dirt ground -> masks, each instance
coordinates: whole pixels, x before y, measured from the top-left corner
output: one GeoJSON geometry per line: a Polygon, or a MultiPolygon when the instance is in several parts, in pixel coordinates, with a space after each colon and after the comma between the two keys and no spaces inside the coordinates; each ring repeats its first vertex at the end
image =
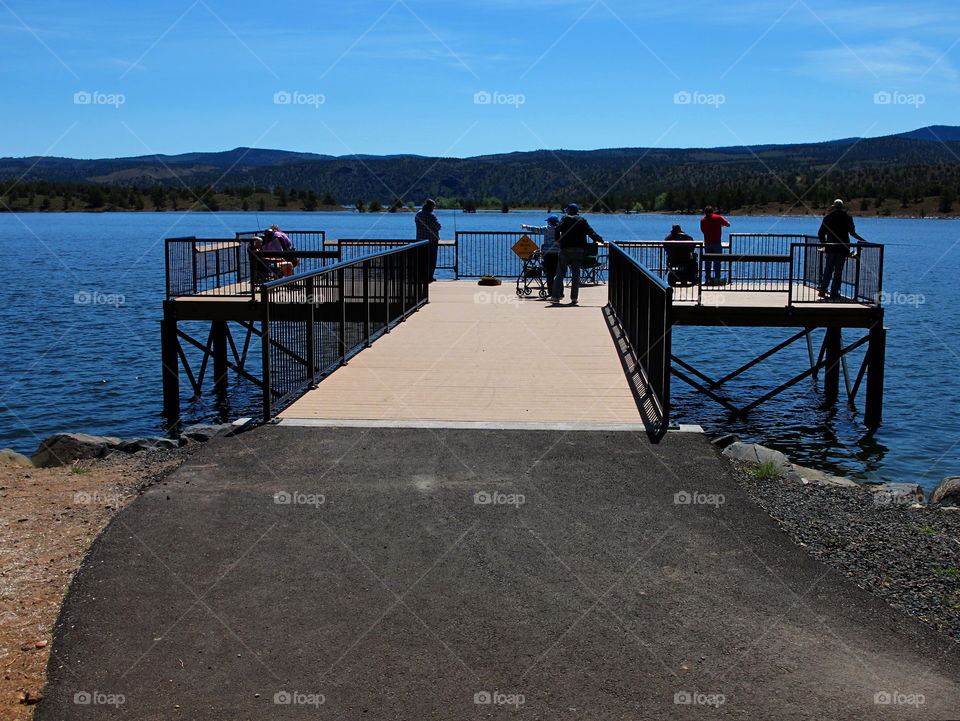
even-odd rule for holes
{"type": "Polygon", "coordinates": [[[54,625],[66,591],[88,548],[115,513],[135,498],[140,490],[181,465],[187,449],[136,456],[117,455],[108,459],[61,468],[39,469],[0,465],[0,663],[4,672],[0,681],[0,718],[4,721],[29,721],[43,690],[54,625]]]}

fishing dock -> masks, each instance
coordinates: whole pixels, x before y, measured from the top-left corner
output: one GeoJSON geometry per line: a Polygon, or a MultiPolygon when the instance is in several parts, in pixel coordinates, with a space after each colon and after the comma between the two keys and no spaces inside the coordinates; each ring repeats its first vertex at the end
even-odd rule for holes
{"type": "Polygon", "coordinates": [[[823,248],[809,235],[732,234],[723,254],[705,254],[700,243],[689,244],[697,275],[682,277],[669,242],[628,240],[605,243],[578,307],[554,306],[517,290],[523,264],[510,250],[523,233],[462,232],[440,246],[437,267],[442,280],[428,284],[428,244],[407,239],[327,239],[322,231],[293,231],[294,251],[259,255],[249,247],[249,232],[232,239],[167,239],[167,291],[162,328],[165,415],[176,420],[182,408],[181,371],[194,395],[228,393],[231,374],[252,384],[262,397],[261,420],[323,424],[362,422],[430,424],[473,423],[643,426],[656,438],[671,428],[670,382],[686,383],[738,417],[813,375],[823,374],[825,397],[856,405],[861,395],[864,423],[874,429],[882,420],[885,337],[882,291],[883,245],[861,243],[846,264],[840,299],[821,300],[817,292],[823,265],[823,248]],[[687,362],[672,346],[672,329],[677,326],[783,327],[795,331],[720,378],[687,362]],[[809,362],[758,398],[746,402],[730,398],[723,389],[728,382],[796,342],[806,343],[809,362]],[[257,268],[278,256],[298,259],[295,275],[272,280],[257,268]],[[711,260],[721,261],[723,284],[703,285],[703,264],[711,260]],[[491,288],[476,285],[478,276],[497,276],[504,284],[491,288]]]}

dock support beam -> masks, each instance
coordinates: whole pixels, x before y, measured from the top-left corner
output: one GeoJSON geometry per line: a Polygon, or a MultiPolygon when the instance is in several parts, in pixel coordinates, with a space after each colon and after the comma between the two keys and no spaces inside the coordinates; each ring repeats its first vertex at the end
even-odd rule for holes
{"type": "Polygon", "coordinates": [[[826,365],[824,369],[824,392],[828,403],[832,403],[837,399],[839,392],[840,366],[842,342],[841,329],[831,327],[826,329],[824,341],[826,365]]]}
{"type": "Polygon", "coordinates": [[[228,333],[227,322],[223,320],[213,320],[212,325],[212,344],[214,377],[213,381],[215,394],[218,402],[225,403],[228,389],[228,343],[227,339],[228,333]]]}
{"type": "Polygon", "coordinates": [[[180,408],[179,362],[178,354],[179,340],[177,334],[177,322],[175,312],[168,300],[164,305],[164,316],[161,322],[161,351],[163,398],[163,414],[171,426],[179,420],[180,408]]]}
{"type": "Polygon", "coordinates": [[[866,397],[864,413],[864,424],[871,429],[875,429],[880,425],[882,418],[886,337],[887,329],[883,326],[882,318],[870,328],[867,361],[868,365],[866,387],[866,397]]]}

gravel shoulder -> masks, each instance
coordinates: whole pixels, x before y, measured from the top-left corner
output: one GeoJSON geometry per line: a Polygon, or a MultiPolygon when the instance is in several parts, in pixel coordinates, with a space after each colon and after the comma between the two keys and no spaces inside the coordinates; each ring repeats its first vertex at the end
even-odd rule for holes
{"type": "Polygon", "coordinates": [[[791,539],[823,562],[835,568],[864,589],[882,598],[890,605],[916,618],[960,643],[960,512],[930,507],[876,503],[874,495],[863,488],[844,488],[797,484],[778,478],[760,478],[749,467],[738,464],[737,478],[740,484],[753,499],[772,516],[791,539]]]}
{"type": "Polygon", "coordinates": [[[62,468],[28,468],[0,464],[0,661],[4,670],[0,683],[0,717],[12,721],[29,721],[44,686],[53,628],[65,594],[89,547],[115,514],[147,488],[174,470],[194,451],[188,448],[134,455],[117,454],[102,460],[81,462],[62,468]]]}

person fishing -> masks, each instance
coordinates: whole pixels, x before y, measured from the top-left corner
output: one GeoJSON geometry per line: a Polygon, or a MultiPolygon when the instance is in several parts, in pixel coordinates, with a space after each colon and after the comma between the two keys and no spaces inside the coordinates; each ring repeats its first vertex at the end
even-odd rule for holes
{"type": "Polygon", "coordinates": [[[592,228],[587,220],[580,215],[578,205],[571,203],[564,208],[565,216],[557,226],[558,243],[560,247],[558,268],[554,281],[551,298],[554,304],[558,304],[563,295],[563,281],[569,267],[571,274],[570,304],[576,306],[578,301],[581,273],[588,237],[599,243],[603,241],[602,237],[592,228]]]}

